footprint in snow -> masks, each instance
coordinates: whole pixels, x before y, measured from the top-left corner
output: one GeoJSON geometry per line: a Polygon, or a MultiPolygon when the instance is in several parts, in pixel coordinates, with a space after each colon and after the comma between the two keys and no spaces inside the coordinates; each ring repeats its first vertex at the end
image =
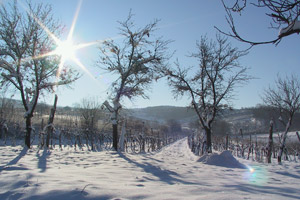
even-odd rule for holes
{"type": "Polygon", "coordinates": [[[140,187],[144,187],[144,185],[142,184],[138,184],[135,186],[140,187]]]}

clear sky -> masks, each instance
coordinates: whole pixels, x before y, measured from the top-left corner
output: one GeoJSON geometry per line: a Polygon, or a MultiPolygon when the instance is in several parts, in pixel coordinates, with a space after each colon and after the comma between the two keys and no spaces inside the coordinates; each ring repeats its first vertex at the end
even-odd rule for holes
{"type": "MultiPolygon", "coordinates": [[[[225,31],[230,31],[225,19],[225,11],[220,0],[103,0],[82,0],[73,36],[75,43],[85,43],[118,36],[118,21],[125,20],[130,10],[135,14],[134,20],[138,26],[143,26],[155,19],[161,19],[159,25],[160,29],[156,32],[156,36],[162,36],[166,39],[175,40],[170,46],[170,52],[176,50],[171,63],[177,59],[182,64],[188,67],[196,63],[191,58],[185,57],[191,52],[195,51],[196,41],[206,34],[208,38],[214,39],[216,32],[214,25],[225,31]]],[[[236,89],[236,97],[233,103],[235,108],[254,106],[261,102],[260,96],[265,88],[273,84],[277,74],[282,75],[294,74],[299,75],[300,69],[300,35],[293,35],[282,40],[278,46],[268,45],[254,47],[247,56],[240,60],[243,65],[250,68],[249,73],[258,79],[251,80],[247,85],[236,89]]],[[[99,54],[97,44],[80,50],[76,54],[78,58],[90,72],[94,79],[84,73],[83,77],[72,85],[72,89],[64,88],[58,89],[58,106],[72,106],[87,97],[99,97],[99,101],[104,101],[107,97],[107,89],[114,78],[108,74],[103,74],[101,70],[94,66],[99,54]]],[[[241,17],[237,16],[236,23],[241,35],[253,40],[270,40],[276,38],[278,30],[269,28],[270,19],[265,15],[264,10],[248,7],[241,17]]],[[[165,79],[152,83],[152,89],[148,92],[150,99],[137,98],[132,102],[124,101],[126,107],[142,107],[163,105],[186,106],[191,102],[186,97],[175,101],[165,79]]],[[[66,34],[70,28],[75,14],[80,1],[76,0],[35,0],[31,2],[44,2],[52,5],[54,17],[66,26],[66,34]]],[[[244,49],[250,46],[231,39],[232,45],[244,49]]],[[[52,96],[40,99],[51,105],[52,96]]]]}

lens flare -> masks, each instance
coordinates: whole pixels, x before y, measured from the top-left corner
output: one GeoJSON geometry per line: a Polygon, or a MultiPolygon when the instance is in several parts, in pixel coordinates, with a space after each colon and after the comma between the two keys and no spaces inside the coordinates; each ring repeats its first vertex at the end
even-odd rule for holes
{"type": "Polygon", "coordinates": [[[251,183],[251,184],[258,185],[264,185],[268,180],[268,173],[266,169],[265,171],[265,168],[258,166],[247,166],[248,170],[244,173],[244,179],[251,183]]]}
{"type": "Polygon", "coordinates": [[[255,171],[255,169],[251,167],[248,168],[250,173],[254,173],[255,171]]]}

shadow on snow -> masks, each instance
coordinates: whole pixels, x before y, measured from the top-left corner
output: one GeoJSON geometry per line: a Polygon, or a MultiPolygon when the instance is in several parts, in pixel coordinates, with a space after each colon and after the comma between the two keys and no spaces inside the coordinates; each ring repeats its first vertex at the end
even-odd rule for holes
{"type": "Polygon", "coordinates": [[[248,193],[249,194],[266,194],[266,193],[275,195],[282,196],[282,199],[290,198],[293,199],[299,199],[300,194],[300,190],[299,192],[295,192],[295,189],[282,186],[282,187],[263,186],[246,184],[241,184],[237,185],[225,185],[224,187],[228,188],[232,188],[235,190],[243,191],[248,193]]]}
{"type": "Polygon", "coordinates": [[[17,166],[12,167],[10,166],[17,164],[21,158],[23,158],[27,153],[28,149],[29,148],[25,147],[23,149],[18,156],[17,156],[7,164],[3,166],[0,166],[0,172],[4,170],[27,170],[27,168],[19,167],[15,167],[17,166]]]}
{"type": "Polygon", "coordinates": [[[40,170],[40,172],[45,172],[47,168],[47,158],[51,155],[51,151],[47,149],[44,149],[42,155],[40,155],[39,150],[36,154],[36,155],[38,159],[38,167],[40,170]]]}
{"type": "Polygon", "coordinates": [[[119,152],[120,157],[127,161],[128,163],[133,164],[138,167],[141,168],[147,173],[151,174],[156,177],[160,179],[158,180],[161,181],[171,185],[178,183],[190,185],[194,185],[198,183],[196,183],[185,181],[176,177],[180,177],[181,176],[177,173],[170,170],[162,169],[160,167],[152,165],[152,164],[147,162],[143,163],[139,163],[130,159],[123,154],[119,152]]]}

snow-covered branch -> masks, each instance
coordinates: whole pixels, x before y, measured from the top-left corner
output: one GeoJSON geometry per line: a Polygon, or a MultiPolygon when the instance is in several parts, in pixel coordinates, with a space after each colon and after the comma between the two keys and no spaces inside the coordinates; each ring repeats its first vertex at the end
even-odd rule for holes
{"type": "Polygon", "coordinates": [[[299,35],[300,31],[300,22],[299,20],[295,20],[297,21],[293,22],[288,26],[284,28],[282,28],[280,29],[278,37],[280,38],[296,33],[298,33],[299,35]]]}
{"type": "Polygon", "coordinates": [[[21,88],[17,82],[13,79],[11,78],[15,76],[4,74],[6,73],[2,73],[1,76],[11,83],[13,84],[16,89],[21,90],[21,88]]]}
{"type": "Polygon", "coordinates": [[[235,0],[235,3],[231,6],[229,2],[222,1],[223,5],[227,14],[226,19],[228,24],[230,28],[230,32],[225,32],[216,27],[215,28],[220,32],[225,35],[232,37],[242,42],[250,44],[252,48],[252,46],[264,44],[278,44],[283,38],[296,33],[300,34],[300,25],[299,21],[300,11],[300,1],[296,0],[292,1],[280,0],[276,1],[272,0],[235,0]],[[253,6],[257,9],[265,9],[266,14],[271,20],[270,25],[271,23],[271,28],[279,29],[279,33],[278,36],[271,40],[263,41],[252,41],[247,39],[243,36],[241,36],[235,24],[235,19],[234,21],[233,13],[237,13],[241,14],[242,10],[243,12],[247,6],[253,6]],[[281,27],[286,26],[283,28],[281,27]]]}

